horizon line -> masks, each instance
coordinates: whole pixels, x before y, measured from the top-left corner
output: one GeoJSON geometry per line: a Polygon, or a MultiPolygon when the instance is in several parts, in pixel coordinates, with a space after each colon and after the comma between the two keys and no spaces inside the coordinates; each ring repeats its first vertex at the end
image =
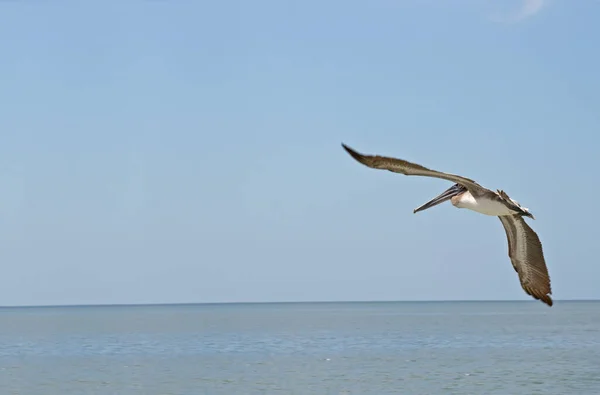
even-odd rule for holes
{"type": "MultiPolygon", "coordinates": [[[[228,302],[174,302],[152,303],[109,303],[79,304],[58,304],[6,305],[0,305],[0,309],[21,308],[53,308],[76,307],[129,307],[172,306],[198,306],[231,305],[258,305],[281,304],[338,304],[383,303],[482,303],[513,303],[517,302],[530,303],[538,302],[536,300],[518,299],[455,299],[435,300],[430,300],[327,300],[305,301],[250,301],[228,302]]],[[[600,299],[555,299],[554,302],[598,302],[600,299]]]]}

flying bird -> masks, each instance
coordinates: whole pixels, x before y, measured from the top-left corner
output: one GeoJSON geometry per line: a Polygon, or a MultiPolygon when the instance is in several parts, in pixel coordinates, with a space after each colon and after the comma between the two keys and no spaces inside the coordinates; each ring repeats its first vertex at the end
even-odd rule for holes
{"type": "Polygon", "coordinates": [[[415,209],[414,213],[425,210],[448,200],[457,208],[465,208],[490,216],[498,216],[505,230],[508,241],[508,254],[514,269],[517,273],[522,287],[527,294],[549,306],[553,305],[550,279],[543,254],[542,245],[538,236],[525,221],[523,217],[528,217],[535,219],[528,208],[523,207],[501,190],[493,191],[483,187],[471,179],[456,175],[432,170],[420,165],[400,159],[375,155],[364,155],[354,150],[342,143],[343,148],[357,161],[370,168],[386,170],[410,176],[421,176],[438,178],[453,182],[454,185],[435,198],[415,209]]]}

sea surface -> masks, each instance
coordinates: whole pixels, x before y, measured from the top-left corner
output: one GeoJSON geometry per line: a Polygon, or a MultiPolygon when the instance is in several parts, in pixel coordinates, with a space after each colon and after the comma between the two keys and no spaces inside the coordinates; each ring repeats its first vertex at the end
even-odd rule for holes
{"type": "Polygon", "coordinates": [[[375,395],[396,394],[600,394],[600,302],[556,302],[552,309],[536,301],[521,302],[417,302],[179,305],[0,308],[0,394],[120,394],[371,394],[375,395]]]}

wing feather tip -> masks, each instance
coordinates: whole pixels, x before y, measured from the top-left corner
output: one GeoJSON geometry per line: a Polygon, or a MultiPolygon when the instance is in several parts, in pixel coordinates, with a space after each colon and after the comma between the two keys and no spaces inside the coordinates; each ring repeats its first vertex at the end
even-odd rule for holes
{"type": "Polygon", "coordinates": [[[541,295],[536,297],[536,299],[538,299],[550,307],[554,306],[553,305],[553,299],[548,295],[541,295]]]}
{"type": "Polygon", "coordinates": [[[542,301],[548,305],[550,307],[554,306],[553,305],[553,301],[551,297],[549,296],[544,296],[546,297],[542,298],[542,301]]]}
{"type": "Polygon", "coordinates": [[[344,149],[350,154],[358,154],[355,150],[349,147],[349,146],[342,142],[341,144],[344,149]]]}
{"type": "Polygon", "coordinates": [[[354,159],[361,163],[366,164],[365,161],[365,156],[359,153],[345,144],[343,143],[341,143],[346,152],[351,155],[354,159]]]}

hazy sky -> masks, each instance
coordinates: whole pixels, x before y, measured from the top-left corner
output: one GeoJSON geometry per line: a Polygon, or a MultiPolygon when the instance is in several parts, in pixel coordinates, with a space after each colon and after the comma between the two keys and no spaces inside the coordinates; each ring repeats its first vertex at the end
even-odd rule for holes
{"type": "Polygon", "coordinates": [[[600,1],[495,1],[340,0],[318,1],[236,1],[70,2],[3,2],[0,9],[1,76],[0,115],[0,305],[43,304],[349,300],[529,299],[521,289],[507,255],[507,243],[500,220],[445,205],[414,215],[411,210],[452,185],[442,180],[409,177],[363,167],[342,151],[341,141],[362,152],[397,156],[437,169],[467,176],[492,189],[502,189],[532,211],[537,219],[529,222],[543,241],[555,299],[600,298],[600,262],[597,257],[599,212],[594,205],[600,193],[600,53],[598,49],[600,1]]]}

